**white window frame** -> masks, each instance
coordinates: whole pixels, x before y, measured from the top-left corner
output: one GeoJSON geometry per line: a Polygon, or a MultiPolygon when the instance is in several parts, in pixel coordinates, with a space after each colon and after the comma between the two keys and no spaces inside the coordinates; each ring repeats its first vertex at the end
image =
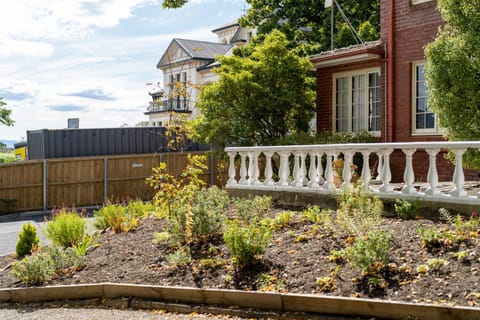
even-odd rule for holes
{"type": "MultiPolygon", "coordinates": [[[[417,128],[417,69],[419,65],[425,65],[427,60],[422,60],[420,61],[416,61],[412,63],[412,77],[411,81],[412,85],[411,92],[412,92],[411,97],[411,115],[412,135],[439,135],[443,134],[445,130],[439,126],[438,121],[438,117],[436,113],[432,111],[435,117],[434,124],[434,128],[417,128]]],[[[427,100],[426,102],[428,107],[428,88],[425,88],[427,92],[427,100]]]]}
{"type": "Polygon", "coordinates": [[[433,1],[431,0],[411,0],[411,5],[417,5],[423,3],[433,1]]]}
{"type": "MultiPolygon", "coordinates": [[[[365,113],[364,118],[366,122],[365,125],[366,131],[375,136],[381,136],[381,122],[379,130],[373,131],[368,131],[368,121],[369,117],[368,98],[369,98],[368,91],[370,87],[368,82],[369,78],[369,74],[374,73],[378,73],[380,78],[380,91],[381,89],[381,72],[380,68],[370,68],[368,69],[364,69],[338,73],[333,74],[332,97],[332,131],[337,133],[337,121],[336,117],[337,99],[336,90],[337,92],[337,79],[341,78],[348,77],[348,83],[347,87],[348,91],[348,112],[347,116],[348,120],[348,128],[346,132],[349,133],[356,132],[352,130],[352,118],[353,114],[352,109],[352,77],[360,75],[365,75],[365,96],[364,94],[365,113]]],[[[381,120],[381,113],[380,118],[381,120]]]]}

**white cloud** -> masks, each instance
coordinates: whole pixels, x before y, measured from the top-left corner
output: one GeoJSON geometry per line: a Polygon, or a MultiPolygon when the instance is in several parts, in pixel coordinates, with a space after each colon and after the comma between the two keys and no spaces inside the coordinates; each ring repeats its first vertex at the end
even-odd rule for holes
{"type": "Polygon", "coordinates": [[[38,57],[47,57],[53,55],[54,49],[52,45],[48,43],[36,41],[15,40],[6,38],[8,39],[0,40],[0,55],[5,56],[12,56],[20,54],[20,55],[38,57]]]}

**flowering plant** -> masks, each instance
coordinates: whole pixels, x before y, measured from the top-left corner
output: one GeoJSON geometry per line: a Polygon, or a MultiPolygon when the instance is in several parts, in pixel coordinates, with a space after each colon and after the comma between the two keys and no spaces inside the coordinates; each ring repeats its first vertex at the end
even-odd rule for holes
{"type": "MultiPolygon", "coordinates": [[[[335,175],[342,177],[343,176],[344,160],[342,159],[337,159],[335,160],[334,160],[332,165],[333,169],[335,175]]],[[[352,177],[357,176],[357,172],[358,166],[352,163],[350,166],[351,171],[352,173],[352,177]]]]}

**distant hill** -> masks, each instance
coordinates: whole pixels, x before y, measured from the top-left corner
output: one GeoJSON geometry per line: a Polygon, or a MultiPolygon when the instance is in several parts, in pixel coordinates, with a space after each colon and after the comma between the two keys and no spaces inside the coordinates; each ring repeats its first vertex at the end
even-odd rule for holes
{"type": "Polygon", "coordinates": [[[7,145],[8,148],[13,148],[15,143],[19,142],[15,140],[8,140],[0,139],[0,143],[1,142],[7,145]]]}

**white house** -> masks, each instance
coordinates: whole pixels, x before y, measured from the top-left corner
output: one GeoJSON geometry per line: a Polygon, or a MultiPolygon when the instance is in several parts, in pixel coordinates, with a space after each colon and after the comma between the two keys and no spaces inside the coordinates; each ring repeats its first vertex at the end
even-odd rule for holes
{"type": "Polygon", "coordinates": [[[199,111],[195,106],[201,86],[217,81],[218,76],[211,70],[220,64],[214,59],[218,55],[230,55],[233,48],[245,45],[253,34],[253,29],[241,27],[236,20],[212,31],[218,35],[218,42],[209,42],[174,38],[157,64],[157,68],[161,70],[163,74],[164,89],[148,92],[153,97],[145,113],[149,118],[149,126],[163,126],[172,119],[173,113],[183,113],[188,115],[189,120],[198,115],[199,111]]]}

